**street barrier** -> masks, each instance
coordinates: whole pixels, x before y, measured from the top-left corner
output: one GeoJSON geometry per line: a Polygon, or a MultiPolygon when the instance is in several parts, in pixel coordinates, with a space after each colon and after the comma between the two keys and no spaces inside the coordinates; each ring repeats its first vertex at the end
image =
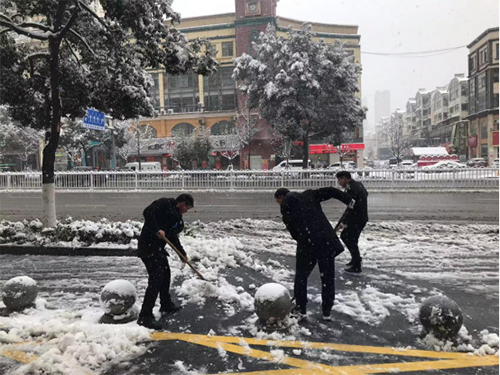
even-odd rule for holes
{"type": "MultiPolygon", "coordinates": [[[[271,190],[283,187],[294,189],[304,189],[337,186],[336,170],[313,170],[283,171],[261,170],[227,171],[167,171],[161,172],[115,171],[55,172],[55,182],[57,190],[203,190],[271,190]]],[[[350,171],[354,179],[361,181],[369,189],[416,190],[421,189],[444,190],[493,190],[499,188],[499,170],[495,168],[466,168],[462,169],[441,169],[437,170],[415,169],[363,169],[350,171]]],[[[42,177],[40,172],[0,172],[0,190],[14,191],[25,190],[40,190],[42,186],[42,177]]]]}

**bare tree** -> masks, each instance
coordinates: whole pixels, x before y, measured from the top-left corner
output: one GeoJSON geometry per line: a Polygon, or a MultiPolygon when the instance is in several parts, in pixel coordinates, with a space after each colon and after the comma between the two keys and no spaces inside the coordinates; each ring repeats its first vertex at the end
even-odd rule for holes
{"type": "Polygon", "coordinates": [[[139,171],[143,170],[142,169],[141,158],[141,149],[149,146],[153,141],[156,137],[155,130],[152,126],[148,125],[141,125],[137,119],[129,122],[129,128],[127,132],[130,132],[132,136],[128,135],[129,145],[133,150],[132,154],[136,153],[139,165],[139,171]]]}
{"type": "Polygon", "coordinates": [[[250,169],[251,149],[251,143],[257,133],[263,129],[259,126],[259,122],[260,116],[258,111],[250,109],[247,105],[247,98],[245,97],[242,101],[242,107],[237,113],[237,134],[240,141],[241,146],[248,146],[248,154],[247,158],[248,164],[248,169],[250,169]]]}
{"type": "Polygon", "coordinates": [[[353,143],[355,136],[355,132],[351,130],[347,130],[334,135],[334,136],[330,137],[329,142],[333,145],[335,150],[339,156],[340,165],[342,169],[345,156],[349,154],[352,151],[348,145],[353,143]]]}
{"type": "Polygon", "coordinates": [[[409,137],[405,131],[404,124],[402,118],[398,112],[394,112],[396,113],[392,114],[390,120],[385,123],[385,127],[384,131],[386,146],[390,151],[397,161],[398,167],[403,156],[405,156],[410,147],[411,142],[409,137]]]}

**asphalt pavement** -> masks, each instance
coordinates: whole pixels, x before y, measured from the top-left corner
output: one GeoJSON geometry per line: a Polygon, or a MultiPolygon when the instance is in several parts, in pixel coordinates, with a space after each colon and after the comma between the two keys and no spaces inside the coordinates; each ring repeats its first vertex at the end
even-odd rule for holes
{"type": "MultiPolygon", "coordinates": [[[[413,220],[435,222],[443,221],[450,222],[499,222],[499,193],[478,192],[474,193],[437,193],[433,192],[417,193],[392,193],[373,193],[369,195],[369,213],[371,221],[413,220]]],[[[154,200],[163,197],[174,197],[181,192],[161,191],[153,192],[117,192],[107,193],[83,192],[57,193],[56,198],[57,215],[60,219],[70,216],[76,219],[98,220],[104,218],[115,221],[119,221],[131,219],[142,220],[142,210],[154,200]]],[[[198,220],[206,222],[239,218],[266,219],[280,219],[279,208],[273,198],[273,194],[268,192],[193,192],[196,207],[185,216],[187,221],[198,220]]],[[[40,218],[42,213],[42,202],[41,193],[33,192],[24,193],[0,192],[0,219],[15,220],[40,218]]],[[[346,209],[341,203],[332,201],[323,204],[324,210],[333,222],[346,209]]]]}

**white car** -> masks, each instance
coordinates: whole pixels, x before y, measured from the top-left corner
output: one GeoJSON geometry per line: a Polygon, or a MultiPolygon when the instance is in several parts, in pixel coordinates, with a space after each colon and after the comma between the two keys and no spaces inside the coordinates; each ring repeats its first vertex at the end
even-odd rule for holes
{"type": "Polygon", "coordinates": [[[435,164],[422,167],[422,171],[423,170],[427,172],[437,171],[449,169],[462,169],[467,168],[467,166],[463,164],[453,161],[440,161],[435,164]]]}
{"type": "Polygon", "coordinates": [[[499,158],[495,158],[493,161],[493,167],[495,168],[499,168],[500,164],[499,162],[499,158]]]}
{"type": "Polygon", "coordinates": [[[327,168],[334,170],[356,170],[357,168],[357,164],[351,161],[347,161],[342,163],[338,162],[332,164],[327,168]]]}

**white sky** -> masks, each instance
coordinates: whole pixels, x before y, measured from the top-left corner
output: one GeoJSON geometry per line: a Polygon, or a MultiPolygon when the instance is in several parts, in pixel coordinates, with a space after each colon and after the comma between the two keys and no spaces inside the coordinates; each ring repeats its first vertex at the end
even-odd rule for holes
{"type": "MultiPolygon", "coordinates": [[[[361,38],[361,51],[398,53],[399,52],[432,50],[455,47],[468,44],[488,28],[499,26],[499,0],[312,0],[279,0],[278,5],[278,15],[306,21],[358,25],[361,38]]],[[[398,108],[404,108],[409,97],[413,97],[419,88],[431,89],[449,83],[456,73],[467,73],[467,47],[447,54],[423,58],[399,58],[362,55],[363,74],[362,79],[362,96],[367,98],[369,109],[368,120],[371,127],[374,112],[373,103],[375,91],[387,89],[391,91],[391,112],[398,108]]],[[[234,0],[174,0],[173,8],[185,17],[234,12],[234,0]]]]}

